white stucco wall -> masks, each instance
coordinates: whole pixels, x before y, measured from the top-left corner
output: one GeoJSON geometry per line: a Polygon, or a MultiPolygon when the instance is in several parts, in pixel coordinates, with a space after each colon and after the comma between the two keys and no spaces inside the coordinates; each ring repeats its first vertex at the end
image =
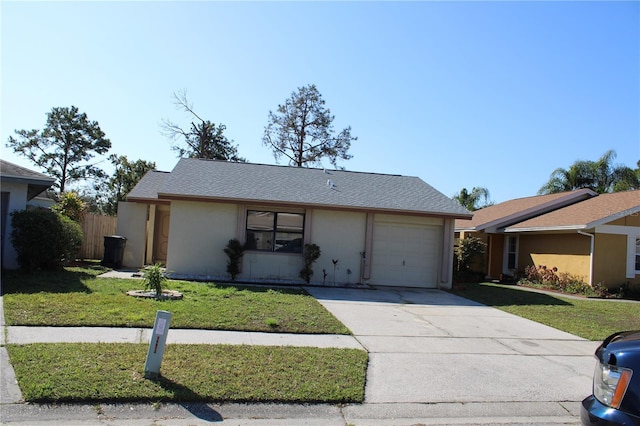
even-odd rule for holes
{"type": "Polygon", "coordinates": [[[170,272],[181,275],[222,276],[227,276],[226,269],[227,256],[223,251],[229,240],[236,237],[238,214],[238,206],[234,204],[226,204],[185,201],[171,201],[171,211],[167,268],[170,272]]]}
{"type": "Polygon", "coordinates": [[[2,182],[1,192],[9,192],[9,203],[8,203],[5,234],[2,243],[1,251],[3,268],[12,269],[17,269],[19,266],[17,262],[17,254],[11,242],[10,238],[12,230],[11,221],[11,212],[18,210],[23,210],[26,208],[27,200],[27,184],[9,183],[2,182]]]}
{"type": "Polygon", "coordinates": [[[314,210],[312,215],[311,232],[310,242],[317,244],[321,251],[321,256],[314,265],[314,274],[311,282],[323,284],[323,268],[328,275],[325,280],[325,284],[352,284],[360,282],[362,262],[361,253],[365,251],[366,213],[319,210],[314,210]],[[338,260],[334,274],[334,266],[332,260],[338,260]]]}
{"type": "Polygon", "coordinates": [[[287,282],[300,280],[299,273],[303,265],[303,259],[301,254],[287,253],[267,252],[247,251],[243,257],[243,262],[242,271],[238,279],[241,280],[259,281],[263,280],[274,281],[283,281],[287,282]]]}
{"type": "Polygon", "coordinates": [[[145,263],[146,236],[147,220],[147,212],[148,206],[144,204],[125,202],[119,202],[118,207],[116,231],[116,235],[123,236],[127,239],[123,256],[123,267],[132,268],[142,268],[145,263]]]}

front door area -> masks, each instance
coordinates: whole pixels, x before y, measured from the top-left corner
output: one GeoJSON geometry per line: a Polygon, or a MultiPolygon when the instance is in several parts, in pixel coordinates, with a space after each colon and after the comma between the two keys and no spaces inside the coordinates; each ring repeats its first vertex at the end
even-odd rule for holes
{"type": "Polygon", "coordinates": [[[169,207],[159,206],[156,211],[156,215],[154,235],[153,254],[153,263],[159,263],[166,264],[168,250],[170,215],[169,207]]]}

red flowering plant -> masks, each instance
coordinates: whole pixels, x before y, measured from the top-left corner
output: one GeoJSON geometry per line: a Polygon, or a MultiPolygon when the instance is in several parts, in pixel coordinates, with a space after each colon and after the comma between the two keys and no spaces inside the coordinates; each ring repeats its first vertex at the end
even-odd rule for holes
{"type": "Polygon", "coordinates": [[[526,267],[524,277],[519,280],[518,284],[521,285],[541,288],[559,291],[564,293],[579,294],[588,296],[607,297],[607,290],[601,285],[597,285],[591,286],[580,277],[566,272],[559,272],[557,267],[548,268],[545,264],[536,266],[531,265],[526,267]]]}

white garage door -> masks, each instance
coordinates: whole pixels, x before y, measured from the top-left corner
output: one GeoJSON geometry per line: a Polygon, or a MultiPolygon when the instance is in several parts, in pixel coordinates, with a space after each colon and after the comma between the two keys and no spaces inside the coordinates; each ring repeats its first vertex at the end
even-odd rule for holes
{"type": "Polygon", "coordinates": [[[371,284],[378,285],[437,288],[438,268],[440,264],[441,251],[442,227],[394,223],[376,223],[374,228],[371,279],[371,284]]]}

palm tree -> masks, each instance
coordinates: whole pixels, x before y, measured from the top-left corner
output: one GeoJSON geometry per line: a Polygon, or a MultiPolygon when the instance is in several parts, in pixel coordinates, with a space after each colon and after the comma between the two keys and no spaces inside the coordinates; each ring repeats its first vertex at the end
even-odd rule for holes
{"type": "Polygon", "coordinates": [[[548,182],[539,190],[538,194],[548,194],[574,190],[576,189],[587,188],[591,189],[597,193],[607,193],[625,190],[640,188],[640,180],[637,172],[627,166],[615,165],[613,163],[617,153],[613,150],[609,150],[602,155],[597,161],[576,161],[568,169],[558,168],[553,171],[548,182]]]}
{"type": "Polygon", "coordinates": [[[473,211],[486,207],[493,204],[489,199],[490,195],[488,189],[483,187],[473,187],[470,193],[465,187],[458,193],[453,196],[453,199],[456,200],[464,207],[468,210],[473,211]],[[480,204],[481,201],[484,201],[484,203],[480,204]]]}
{"type": "Polygon", "coordinates": [[[589,162],[583,161],[577,161],[568,168],[570,169],[559,168],[555,169],[551,174],[549,181],[539,190],[538,194],[546,194],[570,191],[575,189],[591,187],[592,182],[589,162]]]}

